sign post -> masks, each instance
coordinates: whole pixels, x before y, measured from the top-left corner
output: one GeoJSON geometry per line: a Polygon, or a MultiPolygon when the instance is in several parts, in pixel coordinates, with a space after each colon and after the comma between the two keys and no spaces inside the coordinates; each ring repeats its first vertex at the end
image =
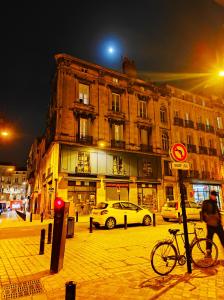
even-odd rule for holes
{"type": "Polygon", "coordinates": [[[173,160],[176,161],[177,163],[172,163],[172,165],[174,164],[174,168],[178,170],[179,184],[181,199],[182,214],[185,244],[186,253],[187,265],[187,269],[188,273],[192,273],[191,262],[191,257],[189,241],[188,233],[187,220],[185,202],[185,187],[183,181],[183,169],[188,171],[189,167],[189,163],[185,163],[185,161],[187,157],[187,150],[186,148],[183,144],[177,143],[171,147],[170,151],[170,155],[173,160]],[[178,164],[179,162],[179,166],[178,166],[177,162],[178,164]]]}

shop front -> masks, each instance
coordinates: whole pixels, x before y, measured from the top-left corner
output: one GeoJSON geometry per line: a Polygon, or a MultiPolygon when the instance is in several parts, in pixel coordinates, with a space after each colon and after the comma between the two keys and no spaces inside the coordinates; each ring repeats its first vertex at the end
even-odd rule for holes
{"type": "Polygon", "coordinates": [[[192,191],[195,202],[201,205],[204,200],[209,199],[209,197],[210,191],[214,190],[216,191],[218,195],[217,198],[218,205],[221,209],[222,207],[222,198],[221,185],[215,184],[194,184],[192,185],[193,191],[192,191]]]}
{"type": "Polygon", "coordinates": [[[156,211],[158,210],[157,195],[157,185],[155,184],[143,183],[139,183],[137,184],[138,200],[138,205],[140,205],[148,208],[152,211],[156,211]]]}
{"type": "Polygon", "coordinates": [[[129,201],[129,183],[116,182],[116,183],[107,182],[106,185],[106,201],[111,201],[113,200],[118,201],[120,200],[125,201],[129,201]]]}
{"type": "Polygon", "coordinates": [[[92,181],[88,181],[86,180],[84,181],[68,181],[68,201],[74,206],[74,210],[79,212],[78,213],[81,215],[86,215],[90,214],[91,210],[96,204],[96,182],[92,181]]]}

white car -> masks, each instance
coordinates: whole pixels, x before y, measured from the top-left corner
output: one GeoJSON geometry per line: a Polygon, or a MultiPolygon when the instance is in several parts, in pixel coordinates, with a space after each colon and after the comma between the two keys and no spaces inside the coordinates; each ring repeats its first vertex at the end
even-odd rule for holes
{"type": "MultiPolygon", "coordinates": [[[[169,221],[169,219],[177,219],[181,218],[182,214],[182,210],[180,202],[176,201],[169,201],[165,203],[166,204],[162,207],[161,214],[161,215],[165,221],[169,221]]],[[[200,215],[201,207],[196,204],[195,202],[191,201],[185,201],[185,203],[187,219],[192,220],[200,220],[200,215]]]]}
{"type": "Polygon", "coordinates": [[[108,229],[113,229],[117,225],[124,225],[124,216],[127,215],[127,224],[135,224],[140,223],[146,226],[148,226],[151,224],[153,216],[151,212],[147,209],[141,207],[132,203],[123,201],[111,201],[107,202],[100,202],[92,211],[91,215],[93,218],[93,224],[97,227],[104,226],[108,229]]]}

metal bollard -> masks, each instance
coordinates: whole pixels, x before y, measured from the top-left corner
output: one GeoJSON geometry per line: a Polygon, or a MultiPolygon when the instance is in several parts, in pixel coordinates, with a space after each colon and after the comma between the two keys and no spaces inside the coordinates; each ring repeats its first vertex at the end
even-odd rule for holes
{"type": "Polygon", "coordinates": [[[30,214],[30,222],[32,222],[32,211],[30,214]]]}
{"type": "Polygon", "coordinates": [[[41,232],[40,240],[40,244],[39,255],[43,255],[44,253],[45,238],[45,229],[42,229],[41,232]]]}
{"type": "Polygon", "coordinates": [[[181,216],[179,211],[178,213],[178,221],[180,225],[181,223],[181,216]]]}
{"type": "Polygon", "coordinates": [[[43,222],[43,211],[41,214],[41,222],[43,222]]]}
{"type": "Polygon", "coordinates": [[[49,223],[48,228],[48,239],[47,243],[50,244],[51,244],[52,236],[52,223],[49,223]]]}
{"type": "Polygon", "coordinates": [[[153,225],[155,228],[156,224],[156,215],[157,214],[153,213],[153,225]]]}
{"type": "Polygon", "coordinates": [[[124,229],[127,229],[127,215],[124,215],[124,229]]]}
{"type": "Polygon", "coordinates": [[[93,231],[93,217],[90,217],[90,222],[89,233],[92,233],[93,231]]]}
{"type": "Polygon", "coordinates": [[[76,298],[76,283],[72,281],[68,281],[67,283],[66,281],[65,288],[66,286],[65,300],[75,300],[76,298]]]}
{"type": "Polygon", "coordinates": [[[78,211],[76,211],[76,222],[78,222],[78,211]]]}

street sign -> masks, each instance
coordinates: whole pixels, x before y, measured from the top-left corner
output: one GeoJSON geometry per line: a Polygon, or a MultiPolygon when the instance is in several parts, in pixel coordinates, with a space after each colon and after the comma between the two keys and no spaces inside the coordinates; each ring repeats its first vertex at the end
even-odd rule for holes
{"type": "Polygon", "coordinates": [[[170,155],[173,160],[177,162],[184,162],[186,160],[187,156],[187,151],[186,147],[182,144],[181,143],[177,143],[173,145],[170,150],[170,155]]]}
{"type": "Polygon", "coordinates": [[[190,168],[190,164],[186,162],[172,162],[171,164],[171,168],[174,169],[185,170],[189,170],[190,168]]]}

